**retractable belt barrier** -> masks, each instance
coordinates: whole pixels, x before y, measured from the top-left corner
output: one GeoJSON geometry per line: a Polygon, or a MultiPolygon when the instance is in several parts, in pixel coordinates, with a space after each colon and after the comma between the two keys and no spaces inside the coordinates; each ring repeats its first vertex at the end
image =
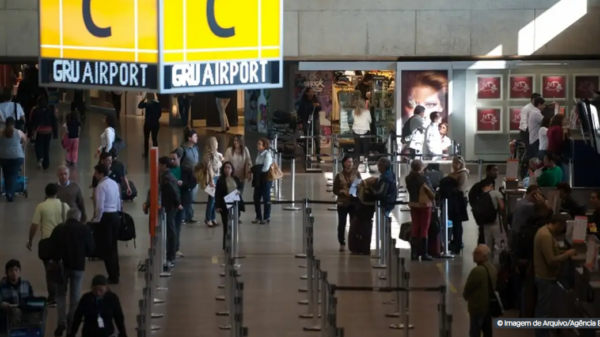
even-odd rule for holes
{"type": "MultiPolygon", "coordinates": [[[[389,251],[389,259],[387,264],[390,268],[386,286],[339,286],[328,282],[328,273],[321,268],[321,261],[315,258],[313,246],[314,217],[307,213],[306,241],[307,276],[302,278],[307,281],[307,287],[298,291],[307,294],[307,298],[297,303],[307,306],[307,312],[299,315],[300,318],[310,320],[309,324],[302,329],[306,331],[320,331],[322,337],[337,337],[344,336],[344,329],[337,326],[338,302],[337,293],[341,291],[384,292],[392,293],[394,298],[392,302],[395,306],[392,312],[385,314],[386,317],[401,318],[400,322],[388,325],[390,329],[399,330],[405,330],[404,336],[409,336],[409,330],[415,328],[410,322],[410,305],[408,292],[436,292],[440,294],[440,302],[438,306],[438,316],[439,322],[438,337],[451,337],[452,315],[447,313],[446,294],[447,290],[445,285],[434,287],[410,287],[410,273],[406,271],[405,264],[406,260],[400,256],[400,249],[396,248],[389,251]]],[[[395,240],[391,238],[391,244],[395,247],[395,240]]],[[[391,231],[388,231],[389,237],[391,237],[391,231]]]]}
{"type": "Polygon", "coordinates": [[[139,312],[137,316],[137,325],[136,329],[139,337],[149,337],[152,331],[160,330],[160,326],[152,324],[152,319],[162,318],[165,315],[161,313],[153,313],[153,305],[165,303],[164,299],[155,298],[157,291],[165,291],[169,289],[159,285],[160,278],[167,278],[171,276],[166,263],[166,217],[163,211],[159,209],[159,220],[156,229],[156,234],[152,239],[151,246],[148,250],[148,258],[141,264],[139,269],[144,272],[145,287],[143,289],[143,295],[139,302],[139,312]]]}
{"type": "Polygon", "coordinates": [[[225,262],[222,266],[224,267],[224,272],[220,274],[224,279],[224,284],[218,287],[224,290],[225,294],[221,296],[217,296],[215,300],[225,302],[226,306],[225,310],[216,312],[217,316],[230,318],[227,323],[219,326],[219,329],[230,331],[230,337],[241,337],[248,336],[248,328],[244,326],[244,314],[243,310],[244,302],[244,283],[239,281],[238,277],[242,275],[238,271],[240,265],[236,264],[237,260],[243,257],[238,256],[239,221],[238,217],[239,204],[240,203],[236,202],[228,206],[229,217],[226,225],[228,229],[225,242],[225,262]]]}

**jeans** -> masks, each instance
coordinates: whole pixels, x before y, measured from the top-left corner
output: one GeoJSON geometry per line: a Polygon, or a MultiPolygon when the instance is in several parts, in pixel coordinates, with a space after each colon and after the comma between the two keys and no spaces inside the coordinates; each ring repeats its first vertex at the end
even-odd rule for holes
{"type": "Polygon", "coordinates": [[[73,316],[79,302],[81,296],[84,271],[66,270],[64,272],[64,281],[58,285],[58,290],[56,298],[57,304],[58,325],[65,324],[69,330],[73,320],[73,316]],[[66,298],[67,292],[67,286],[69,289],[69,309],[67,315],[67,302],[66,298]]]}
{"type": "Polygon", "coordinates": [[[342,205],[338,204],[337,207],[338,222],[337,231],[338,241],[340,245],[345,246],[346,244],[345,233],[348,215],[352,215],[351,214],[355,208],[351,205],[342,205]]]}
{"type": "Polygon", "coordinates": [[[143,128],[144,134],[144,155],[146,155],[150,152],[148,151],[149,147],[149,138],[151,135],[153,146],[156,147],[158,146],[158,134],[160,127],[160,125],[154,125],[156,126],[148,125],[145,123],[143,128]]]}
{"type": "MultiPolygon", "coordinates": [[[[207,207],[205,213],[205,221],[216,221],[216,213],[215,202],[215,198],[209,195],[207,203],[207,207]]],[[[212,180],[216,187],[217,180],[217,177],[216,177],[212,180]]]]}
{"type": "Polygon", "coordinates": [[[66,156],[66,160],[71,163],[75,164],[79,161],[78,160],[79,138],[68,138],[65,143],[65,150],[67,151],[66,156]]]}
{"type": "Polygon", "coordinates": [[[177,210],[176,216],[175,217],[175,221],[176,239],[175,252],[180,251],[180,239],[181,229],[182,223],[184,219],[184,210],[177,210]]]}
{"type": "Polygon", "coordinates": [[[492,337],[492,317],[488,314],[469,314],[470,318],[470,324],[469,337],[481,337],[483,333],[483,337],[492,337]]]}
{"type": "Polygon", "coordinates": [[[102,255],[101,255],[104,260],[105,267],[110,280],[118,282],[120,275],[120,269],[118,247],[118,235],[119,231],[120,217],[117,212],[111,212],[109,213],[103,213],[100,220],[100,224],[96,227],[98,232],[98,239],[97,248],[102,255]]]}
{"type": "Polygon", "coordinates": [[[255,208],[256,218],[258,220],[270,220],[271,210],[271,203],[270,205],[271,197],[271,193],[272,181],[267,181],[254,189],[253,198],[255,208]],[[261,198],[264,203],[264,215],[261,208],[261,207],[261,198]]]}
{"type": "Polygon", "coordinates": [[[190,99],[187,95],[179,95],[177,98],[179,112],[183,127],[184,126],[188,126],[189,121],[190,99]]]}
{"type": "Polygon", "coordinates": [[[12,199],[17,189],[17,183],[20,172],[21,167],[24,162],[24,158],[16,158],[12,159],[0,159],[0,165],[3,174],[5,186],[5,190],[7,198],[12,199]]]}
{"type": "Polygon", "coordinates": [[[48,295],[48,302],[54,301],[56,300],[57,294],[58,286],[55,280],[55,275],[54,271],[51,267],[52,265],[51,263],[47,261],[43,261],[45,269],[45,279],[47,287],[48,295]]]}
{"type": "Polygon", "coordinates": [[[50,143],[53,136],[51,133],[38,133],[36,136],[35,149],[36,157],[39,163],[40,161],[42,166],[44,170],[49,168],[50,164],[49,159],[50,143]]]}
{"type": "Polygon", "coordinates": [[[176,257],[177,236],[176,223],[175,225],[178,210],[175,209],[171,210],[166,210],[166,257],[167,261],[174,261],[176,257]]]}
{"type": "Polygon", "coordinates": [[[199,186],[198,184],[193,190],[189,192],[191,195],[190,199],[191,203],[184,205],[183,204],[184,210],[184,220],[189,221],[189,220],[193,220],[194,215],[193,204],[196,200],[196,196],[198,192],[199,186]]]}
{"type": "MultiPolygon", "coordinates": [[[[360,164],[360,156],[363,155],[365,159],[365,161],[368,161],[370,150],[371,138],[354,138],[355,150],[355,157],[358,164],[360,164]]],[[[362,136],[360,135],[368,136],[370,135],[370,131],[364,134],[358,134],[354,132],[353,131],[353,135],[357,137],[362,136]]]]}
{"type": "MultiPolygon", "coordinates": [[[[557,283],[555,280],[551,280],[536,278],[535,282],[537,290],[537,300],[535,310],[535,318],[545,318],[550,317],[551,312],[551,308],[553,305],[552,301],[557,291],[560,291],[557,283]]],[[[535,337],[546,337],[550,336],[549,329],[535,329],[535,337]]]]}
{"type": "Polygon", "coordinates": [[[226,238],[229,230],[228,226],[229,216],[229,211],[227,210],[222,210],[220,213],[222,222],[223,232],[222,244],[222,248],[225,252],[226,248],[226,238]]]}
{"type": "Polygon", "coordinates": [[[451,228],[452,236],[452,243],[453,247],[451,247],[454,252],[459,253],[462,249],[463,243],[462,239],[463,233],[463,225],[461,221],[453,221],[452,224],[452,230],[451,228]]]}

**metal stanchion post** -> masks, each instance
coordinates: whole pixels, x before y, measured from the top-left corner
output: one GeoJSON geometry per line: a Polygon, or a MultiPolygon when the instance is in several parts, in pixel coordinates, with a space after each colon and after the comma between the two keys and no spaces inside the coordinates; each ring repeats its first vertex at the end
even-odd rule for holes
{"type": "Polygon", "coordinates": [[[438,307],[439,315],[438,314],[439,320],[439,337],[448,337],[447,333],[448,329],[447,327],[446,308],[446,287],[444,286],[440,286],[440,303],[438,307]]]}
{"type": "Polygon", "coordinates": [[[383,231],[383,224],[384,218],[383,209],[381,203],[378,201],[376,205],[376,211],[375,226],[376,232],[375,236],[376,246],[376,255],[372,257],[380,259],[377,264],[373,266],[373,268],[380,269],[386,268],[385,263],[385,252],[383,252],[382,241],[383,231]]]}
{"type": "MultiPolygon", "coordinates": [[[[404,266],[405,260],[400,257],[400,248],[394,248],[393,250],[392,257],[388,260],[389,272],[387,282],[387,287],[401,287],[401,280],[402,274],[404,270],[404,266]]],[[[400,291],[392,292],[392,298],[387,304],[394,304],[394,311],[385,315],[387,317],[399,317],[401,309],[400,306],[400,293],[400,291]]]]}
{"type": "Polygon", "coordinates": [[[480,159],[478,161],[478,181],[481,181],[483,178],[483,161],[484,160],[480,159]]]}
{"type": "MultiPolygon", "coordinates": [[[[406,329],[405,336],[409,336],[408,330],[413,329],[414,325],[410,324],[410,305],[409,300],[410,294],[408,290],[410,281],[410,273],[406,272],[405,267],[405,260],[402,258],[398,260],[398,268],[396,273],[398,280],[396,283],[398,287],[401,287],[407,289],[406,291],[397,292],[397,303],[398,301],[397,309],[399,314],[403,313],[404,322],[397,324],[392,324],[388,327],[395,330],[406,329]]],[[[399,249],[398,252],[399,255],[399,249]]]]}
{"type": "Polygon", "coordinates": [[[295,193],[295,187],[296,167],[296,157],[292,158],[291,169],[291,178],[292,180],[291,185],[292,183],[291,190],[291,200],[292,202],[290,206],[284,207],[284,210],[289,211],[297,211],[301,209],[300,207],[295,206],[295,202],[296,198],[295,193]]]}
{"type": "Polygon", "coordinates": [[[326,298],[328,290],[326,286],[327,278],[327,272],[317,270],[318,275],[314,275],[315,279],[320,279],[321,285],[321,300],[319,306],[319,294],[318,289],[313,289],[313,295],[311,296],[311,300],[314,309],[311,326],[305,327],[302,329],[305,331],[322,331],[323,323],[319,324],[319,317],[321,318],[321,322],[326,319],[326,311],[324,308],[327,299],[323,300],[324,295],[326,298]],[[320,314],[318,308],[321,308],[320,314]]]}
{"type": "Polygon", "coordinates": [[[307,249],[307,256],[306,260],[307,262],[306,266],[307,272],[306,276],[307,284],[306,288],[299,288],[299,292],[304,293],[302,292],[307,292],[307,299],[299,301],[299,304],[305,305],[310,303],[310,300],[312,295],[312,291],[314,291],[313,286],[312,280],[314,279],[315,267],[315,262],[313,247],[312,242],[313,244],[313,238],[308,236],[307,241],[308,246],[307,249]]]}
{"type": "Polygon", "coordinates": [[[441,210],[441,223],[442,227],[441,229],[442,239],[442,243],[444,246],[443,252],[440,254],[440,258],[453,258],[454,256],[449,252],[448,227],[448,199],[442,199],[441,210]]]}
{"type": "MultiPolygon", "coordinates": [[[[232,285],[232,278],[235,274],[230,271],[235,271],[232,264],[229,263],[231,259],[227,256],[226,263],[225,272],[226,276],[224,281],[225,291],[223,298],[228,300],[226,306],[226,310],[216,312],[216,316],[232,316],[232,308],[231,303],[228,303],[232,300],[231,293],[233,292],[232,285]]],[[[218,327],[223,330],[228,330],[228,325],[224,326],[218,327]]]]}
{"type": "Polygon", "coordinates": [[[166,250],[167,232],[166,227],[167,225],[166,214],[162,217],[162,220],[159,224],[160,228],[160,237],[159,235],[160,240],[161,264],[163,267],[163,271],[160,275],[161,278],[171,277],[170,269],[168,264],[166,250]]]}
{"type": "Polygon", "coordinates": [[[332,192],[333,190],[333,182],[338,171],[338,162],[337,164],[338,158],[334,156],[333,160],[332,179],[332,180],[327,182],[327,192],[332,192]]]}
{"type": "Polygon", "coordinates": [[[298,254],[295,255],[296,258],[306,258],[306,229],[308,221],[308,217],[310,213],[309,211],[308,204],[308,199],[304,199],[302,205],[302,253],[298,254]]]}
{"type": "Polygon", "coordinates": [[[573,182],[574,177],[573,179],[574,174],[573,169],[573,159],[568,159],[569,163],[568,164],[568,175],[569,185],[573,187],[574,187],[573,182]]]}
{"type": "Polygon", "coordinates": [[[336,337],[337,325],[337,298],[334,296],[330,296],[329,301],[329,307],[327,323],[326,332],[325,331],[326,336],[336,337]]]}
{"type": "Polygon", "coordinates": [[[235,305],[236,303],[235,318],[235,322],[234,337],[240,337],[244,336],[243,317],[243,302],[244,282],[236,282],[236,298],[235,305]]]}
{"type": "MultiPolygon", "coordinates": [[[[230,214],[230,217],[233,219],[232,224],[232,248],[231,257],[236,261],[245,257],[239,254],[239,210],[240,206],[239,205],[239,201],[235,201],[233,206],[231,208],[233,214],[230,214]]],[[[235,268],[239,267],[239,263],[234,265],[235,268]]],[[[240,275],[236,274],[238,276],[240,275]]]]}
{"type": "MultiPolygon", "coordinates": [[[[309,254],[314,254],[312,250],[314,246],[314,218],[311,213],[308,217],[307,225],[306,229],[307,247],[307,259],[312,257],[314,259],[314,255],[310,256],[309,254]],[[311,251],[309,252],[308,248],[309,249],[310,247],[311,251]]],[[[304,275],[300,277],[303,280],[308,278],[308,275],[304,275]]]]}
{"type": "MultiPolygon", "coordinates": [[[[334,158],[334,162],[333,177],[335,180],[335,176],[338,174],[339,170],[339,160],[337,156],[335,157],[334,158]]],[[[337,211],[337,205],[334,205],[327,208],[330,211],[337,211]]],[[[326,191],[330,192],[333,192],[333,185],[331,188],[326,191]]],[[[337,199],[337,197],[335,196],[333,197],[337,199]]]]}

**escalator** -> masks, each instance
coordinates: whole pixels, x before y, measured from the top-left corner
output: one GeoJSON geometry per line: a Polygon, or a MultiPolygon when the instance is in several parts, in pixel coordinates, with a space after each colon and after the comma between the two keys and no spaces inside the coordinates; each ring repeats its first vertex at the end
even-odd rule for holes
{"type": "Polygon", "coordinates": [[[600,100],[597,99],[593,100],[584,99],[578,101],[575,109],[579,122],[575,132],[570,140],[571,151],[571,157],[573,162],[571,175],[573,179],[572,185],[579,187],[600,187],[600,119],[598,115],[600,108],[600,100]]]}

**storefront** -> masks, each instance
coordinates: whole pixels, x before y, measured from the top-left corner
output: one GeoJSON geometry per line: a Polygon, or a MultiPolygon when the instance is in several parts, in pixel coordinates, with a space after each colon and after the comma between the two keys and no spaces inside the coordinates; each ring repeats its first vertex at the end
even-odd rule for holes
{"type": "MultiPolygon", "coordinates": [[[[351,99],[355,81],[351,73],[359,71],[384,74],[385,78],[393,78],[389,86],[378,86],[375,80],[373,87],[372,109],[381,113],[375,113],[376,133],[386,135],[395,125],[395,130],[402,130],[402,126],[413,114],[414,108],[419,105],[425,107],[425,117],[427,121],[431,112],[438,111],[442,118],[440,130],[450,139],[461,144],[462,152],[466,159],[505,160],[510,154],[510,142],[518,137],[521,108],[528,103],[532,93],[540,93],[552,109],[557,105],[556,111],[567,115],[566,121],[578,99],[590,98],[600,89],[600,62],[584,61],[470,61],[459,62],[300,62],[297,82],[299,87],[309,86],[319,91],[321,105],[326,107],[321,117],[321,135],[336,134],[347,135],[352,124],[348,117],[351,113],[351,99]],[[338,82],[340,73],[349,78],[347,85],[338,82]],[[392,117],[396,125],[389,123],[392,117]],[[386,97],[382,101],[377,97],[386,97]]],[[[330,138],[322,137],[322,145],[326,146],[330,138]]],[[[293,92],[295,99],[299,91],[297,87],[293,92]]]]}

